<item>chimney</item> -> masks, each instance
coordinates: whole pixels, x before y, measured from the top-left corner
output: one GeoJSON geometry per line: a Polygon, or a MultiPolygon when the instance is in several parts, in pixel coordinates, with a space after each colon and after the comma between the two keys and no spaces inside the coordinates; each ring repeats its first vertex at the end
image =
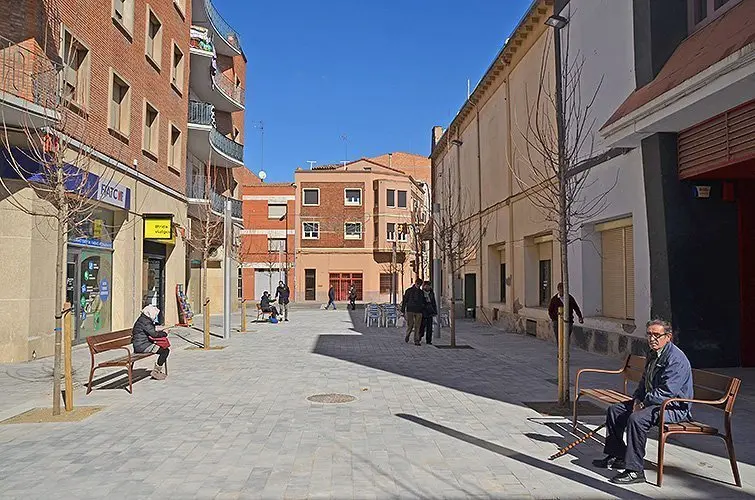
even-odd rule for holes
{"type": "Polygon", "coordinates": [[[442,136],[444,131],[442,127],[443,126],[434,126],[432,129],[432,143],[431,152],[433,150],[442,136]]]}
{"type": "Polygon", "coordinates": [[[392,153],[388,153],[389,165],[389,167],[392,167],[392,153]]]}

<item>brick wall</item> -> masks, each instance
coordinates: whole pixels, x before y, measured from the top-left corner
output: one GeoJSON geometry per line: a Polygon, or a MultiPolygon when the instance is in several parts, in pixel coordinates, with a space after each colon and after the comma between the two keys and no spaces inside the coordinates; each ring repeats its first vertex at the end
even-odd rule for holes
{"type": "Polygon", "coordinates": [[[364,182],[331,182],[325,183],[305,182],[301,184],[301,189],[320,188],[320,206],[301,206],[300,210],[302,222],[309,221],[315,221],[320,223],[320,234],[318,240],[311,240],[301,239],[302,248],[362,248],[366,246],[364,237],[360,240],[344,239],[344,223],[349,222],[361,222],[363,234],[368,221],[366,216],[367,208],[364,203],[366,186],[364,182]],[[344,202],[345,196],[343,191],[347,188],[362,189],[362,206],[346,206],[344,202]]]}
{"type": "Polygon", "coordinates": [[[44,23],[42,0],[21,0],[16,2],[0,2],[0,34],[16,40],[34,38],[38,41],[55,40],[55,53],[59,50],[59,28],[61,21],[79,42],[88,47],[91,61],[88,105],[85,110],[67,111],[63,128],[84,142],[130,166],[137,160],[139,171],[180,192],[185,192],[184,169],[175,172],[167,167],[170,121],[183,132],[183,150],[181,157],[185,157],[189,67],[189,25],[191,2],[186,2],[186,11],[184,15],[169,1],[152,1],[149,5],[162,23],[162,38],[161,67],[158,71],[147,59],[145,52],[147,1],[135,0],[133,29],[130,35],[118,27],[111,17],[112,1],[86,2],[56,1],[58,12],[44,23]],[[131,86],[130,133],[126,139],[108,131],[108,118],[110,67],[131,86]],[[143,104],[145,97],[159,112],[159,147],[157,157],[142,152],[143,120],[143,104]],[[184,53],[184,88],[182,93],[175,91],[170,84],[171,57],[173,39],[184,53]],[[23,12],[25,21],[19,22],[18,15],[6,15],[5,11],[12,7],[14,13],[23,12]]]}

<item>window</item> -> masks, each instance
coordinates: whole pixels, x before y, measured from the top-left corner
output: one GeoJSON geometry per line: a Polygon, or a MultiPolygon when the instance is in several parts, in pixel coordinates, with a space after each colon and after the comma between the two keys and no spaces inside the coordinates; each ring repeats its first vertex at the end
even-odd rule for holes
{"type": "Polygon", "coordinates": [[[182,94],[184,86],[184,57],[183,53],[177,45],[173,42],[171,74],[171,83],[178,92],[182,94]]]}
{"type": "Polygon", "coordinates": [[[181,171],[183,154],[182,153],[182,134],[180,130],[171,123],[169,126],[170,140],[168,147],[168,167],[179,172],[181,171]]]}
{"type": "Polygon", "coordinates": [[[601,232],[601,261],[602,283],[602,316],[620,319],[634,319],[634,270],[633,247],[633,229],[630,218],[622,221],[615,221],[603,224],[597,225],[596,229],[601,232]]]}
{"type": "Polygon", "coordinates": [[[117,26],[123,29],[128,36],[131,37],[133,33],[134,11],[134,0],[112,0],[112,11],[111,15],[117,26]]]}
{"type": "Polygon", "coordinates": [[[395,207],[395,190],[389,188],[386,192],[387,206],[390,207],[395,207]]]}
{"type": "Polygon", "coordinates": [[[287,213],[287,204],[282,204],[268,203],[268,219],[273,219],[278,220],[285,217],[287,213]]]}
{"type": "Polygon", "coordinates": [[[552,294],[552,251],[553,241],[546,241],[537,245],[538,255],[538,302],[541,307],[548,307],[552,294]]]}
{"type": "Polygon", "coordinates": [[[500,267],[500,302],[505,303],[506,301],[506,264],[501,262],[500,267]]]}
{"type": "Polygon", "coordinates": [[[690,33],[695,30],[709,23],[742,0],[688,0],[688,22],[690,33]]]}
{"type": "Polygon", "coordinates": [[[361,201],[362,191],[361,189],[345,189],[345,205],[361,205],[361,201]]]}
{"type": "Polygon", "coordinates": [[[64,28],[63,33],[64,40],[62,57],[64,62],[63,77],[63,95],[65,100],[71,103],[74,103],[84,108],[88,107],[89,97],[89,84],[91,69],[89,50],[78,41],[68,30],[64,28]]]}
{"type": "Polygon", "coordinates": [[[130,132],[130,97],[131,93],[129,85],[111,70],[111,76],[110,80],[111,92],[111,96],[109,110],[109,128],[124,136],[128,136],[130,132]]]}
{"type": "Polygon", "coordinates": [[[407,240],[408,233],[409,229],[408,224],[398,224],[397,226],[398,240],[400,242],[406,242],[407,240]]]}
{"type": "Polygon", "coordinates": [[[268,252],[286,252],[287,243],[286,238],[268,238],[268,252]]]}
{"type": "Polygon", "coordinates": [[[392,274],[388,273],[381,273],[379,280],[380,294],[390,294],[392,287],[392,274]]]}
{"type": "Polygon", "coordinates": [[[303,222],[303,229],[304,239],[319,239],[319,222],[303,222]]]}
{"type": "Polygon", "coordinates": [[[162,24],[148,4],[147,8],[145,46],[145,53],[149,61],[159,70],[161,65],[162,43],[162,24]]]}
{"type": "Polygon", "coordinates": [[[237,271],[237,297],[239,300],[243,299],[243,268],[239,267],[237,271]]]}
{"type": "Polygon", "coordinates": [[[144,103],[144,115],[143,138],[143,143],[142,147],[143,151],[150,152],[156,157],[158,153],[159,137],[159,113],[150,103],[145,100],[144,103]]]}
{"type": "Polygon", "coordinates": [[[387,241],[395,241],[396,237],[396,224],[394,223],[387,223],[387,235],[386,237],[387,241]]]}
{"type": "Polygon", "coordinates": [[[185,15],[185,1],[187,0],[173,0],[174,5],[179,12],[182,17],[186,16],[185,15]]]}
{"type": "Polygon", "coordinates": [[[362,239],[362,222],[346,222],[345,225],[345,239],[353,239],[357,240],[362,239]]]}
{"type": "Polygon", "coordinates": [[[398,191],[398,207],[401,208],[407,208],[407,191],[398,191]]]}
{"type": "Polygon", "coordinates": [[[319,193],[320,195],[319,189],[303,189],[303,206],[319,206],[319,193]]]}

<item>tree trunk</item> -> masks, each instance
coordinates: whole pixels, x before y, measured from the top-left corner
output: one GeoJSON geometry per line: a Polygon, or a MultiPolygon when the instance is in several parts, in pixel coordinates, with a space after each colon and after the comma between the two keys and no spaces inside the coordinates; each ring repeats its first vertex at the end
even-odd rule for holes
{"type": "Polygon", "coordinates": [[[59,168],[57,174],[57,184],[56,188],[58,205],[57,214],[57,248],[55,282],[55,322],[53,382],[53,415],[59,415],[61,411],[61,366],[62,356],[63,300],[61,287],[63,282],[64,263],[66,238],[66,228],[68,213],[68,208],[65,196],[65,188],[62,170],[59,168]]]}

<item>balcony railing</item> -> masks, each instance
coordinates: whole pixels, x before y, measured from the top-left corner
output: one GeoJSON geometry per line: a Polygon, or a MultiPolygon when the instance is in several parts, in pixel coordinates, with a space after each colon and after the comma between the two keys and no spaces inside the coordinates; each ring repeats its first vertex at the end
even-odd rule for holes
{"type": "Polygon", "coordinates": [[[62,68],[59,63],[51,61],[46,54],[36,49],[29,49],[4,37],[0,36],[0,92],[7,93],[44,107],[53,108],[60,103],[59,80],[58,75],[62,68]]]}
{"type": "Polygon", "coordinates": [[[205,0],[205,4],[208,17],[215,29],[223,38],[226,42],[239,52],[243,52],[242,51],[238,34],[223,17],[222,17],[213,4],[211,0],[205,0]]]}
{"type": "Polygon", "coordinates": [[[210,104],[197,101],[190,101],[189,105],[188,122],[192,124],[207,125],[214,127],[210,131],[210,141],[214,148],[231,158],[243,163],[243,156],[244,150],[242,145],[225,136],[215,128],[215,118],[214,107],[210,104]]]}
{"type": "Polygon", "coordinates": [[[203,103],[204,102],[190,100],[189,105],[188,122],[193,124],[215,126],[215,116],[213,104],[203,103]]]}
{"type": "Polygon", "coordinates": [[[245,106],[245,91],[243,86],[238,85],[226,75],[218,71],[213,77],[214,85],[224,94],[229,98],[242,106],[245,106]]]}
{"type": "Polygon", "coordinates": [[[207,178],[203,176],[197,177],[187,176],[187,197],[191,199],[208,200],[212,211],[221,216],[225,211],[225,201],[231,199],[231,213],[233,218],[242,219],[242,201],[221,195],[215,192],[212,188],[208,188],[207,182],[207,178]]]}

